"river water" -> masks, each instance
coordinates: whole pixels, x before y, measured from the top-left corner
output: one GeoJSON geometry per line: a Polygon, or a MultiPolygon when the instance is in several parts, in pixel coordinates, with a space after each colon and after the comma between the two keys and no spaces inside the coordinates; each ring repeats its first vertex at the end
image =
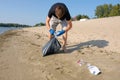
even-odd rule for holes
{"type": "Polygon", "coordinates": [[[11,30],[18,29],[20,28],[12,27],[0,27],[0,34],[4,33],[6,31],[11,30]]]}

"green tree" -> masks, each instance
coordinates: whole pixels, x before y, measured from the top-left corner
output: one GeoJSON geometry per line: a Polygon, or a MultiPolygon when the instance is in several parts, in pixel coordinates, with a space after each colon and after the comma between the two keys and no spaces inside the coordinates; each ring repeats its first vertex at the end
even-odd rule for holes
{"type": "Polygon", "coordinates": [[[113,7],[112,4],[109,4],[109,15],[113,7]]]}
{"type": "Polygon", "coordinates": [[[95,11],[95,17],[96,15],[98,19],[99,18],[103,17],[104,10],[102,6],[101,4],[99,7],[98,5],[95,11]]]}
{"type": "Polygon", "coordinates": [[[113,7],[109,15],[110,16],[120,16],[120,4],[118,4],[114,6],[113,7]]]}
{"type": "Polygon", "coordinates": [[[90,18],[86,15],[82,15],[80,14],[76,16],[76,20],[79,20],[85,18],[89,19],[90,18]]]}
{"type": "Polygon", "coordinates": [[[81,15],[77,15],[76,18],[78,20],[82,19],[81,18],[81,15]]]}
{"type": "Polygon", "coordinates": [[[81,19],[85,18],[89,19],[90,18],[86,15],[82,15],[81,19]]]}
{"type": "Polygon", "coordinates": [[[103,5],[97,6],[95,12],[95,16],[97,16],[97,18],[105,17],[114,16],[120,16],[120,4],[114,5],[114,6],[111,4],[107,5],[109,4],[105,4],[103,5]]]}
{"type": "Polygon", "coordinates": [[[40,23],[35,24],[34,26],[45,26],[45,23],[40,22],[40,23]]]}
{"type": "Polygon", "coordinates": [[[104,4],[103,7],[103,12],[104,10],[103,15],[103,17],[108,17],[110,12],[109,5],[108,4],[104,4]]]}

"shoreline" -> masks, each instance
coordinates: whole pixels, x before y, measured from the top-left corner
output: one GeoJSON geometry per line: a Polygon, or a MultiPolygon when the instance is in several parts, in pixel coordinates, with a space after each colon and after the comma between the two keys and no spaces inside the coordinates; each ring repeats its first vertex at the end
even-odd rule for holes
{"type": "MultiPolygon", "coordinates": [[[[42,53],[41,51],[44,44],[49,40],[47,36],[48,31],[47,31],[46,27],[41,27],[23,28],[18,30],[14,30],[8,31],[0,35],[0,80],[52,80],[90,80],[88,79],[97,80],[111,80],[116,79],[114,80],[119,80],[120,71],[119,70],[120,64],[119,58],[120,60],[120,41],[119,43],[120,38],[120,34],[119,29],[120,31],[120,25],[119,20],[120,22],[120,15],[119,17],[109,18],[100,19],[94,20],[88,20],[83,22],[77,21],[78,22],[73,22],[73,28],[69,31],[68,36],[68,41],[67,46],[68,52],[66,53],[62,53],[54,54],[44,57],[43,58],[42,53]],[[96,76],[95,76],[91,74],[90,73],[86,67],[86,65],[78,66],[80,65],[76,62],[80,60],[82,60],[81,59],[86,62],[96,66],[99,68],[102,73],[96,76]]],[[[61,43],[62,39],[63,38],[59,37],[58,38],[58,39],[61,43]]]]}

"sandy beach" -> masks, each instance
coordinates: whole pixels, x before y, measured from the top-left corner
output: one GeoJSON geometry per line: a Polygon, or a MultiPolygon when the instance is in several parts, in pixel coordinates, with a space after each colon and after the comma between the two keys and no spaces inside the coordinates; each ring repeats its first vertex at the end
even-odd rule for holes
{"type": "MultiPolygon", "coordinates": [[[[73,23],[73,27],[69,32],[68,34],[67,53],[63,53],[61,52],[43,57],[42,54],[42,48],[49,39],[48,40],[47,34],[48,32],[45,26],[41,27],[23,28],[24,29],[14,30],[8,31],[0,35],[0,80],[119,80],[120,78],[120,69],[119,71],[120,65],[120,16],[116,16],[116,17],[103,18],[99,19],[92,19],[85,21],[74,21],[73,23]],[[102,74],[96,75],[91,74],[85,64],[81,66],[76,62],[81,59],[86,62],[96,66],[100,69],[101,73],[102,74]]],[[[61,42],[62,38],[58,36],[58,40],[61,42]]]]}

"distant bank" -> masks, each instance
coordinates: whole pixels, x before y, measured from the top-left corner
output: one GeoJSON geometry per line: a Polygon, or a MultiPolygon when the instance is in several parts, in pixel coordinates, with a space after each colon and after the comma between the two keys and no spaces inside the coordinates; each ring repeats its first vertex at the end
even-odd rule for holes
{"type": "Polygon", "coordinates": [[[9,30],[20,29],[20,27],[16,28],[18,27],[0,27],[0,34],[1,34],[9,30]]]}
{"type": "Polygon", "coordinates": [[[0,27],[31,27],[33,26],[21,24],[13,23],[0,23],[0,27]]]}
{"type": "Polygon", "coordinates": [[[0,34],[4,33],[4,32],[9,30],[18,29],[26,27],[33,27],[29,25],[20,24],[14,23],[0,23],[0,34]]]}

